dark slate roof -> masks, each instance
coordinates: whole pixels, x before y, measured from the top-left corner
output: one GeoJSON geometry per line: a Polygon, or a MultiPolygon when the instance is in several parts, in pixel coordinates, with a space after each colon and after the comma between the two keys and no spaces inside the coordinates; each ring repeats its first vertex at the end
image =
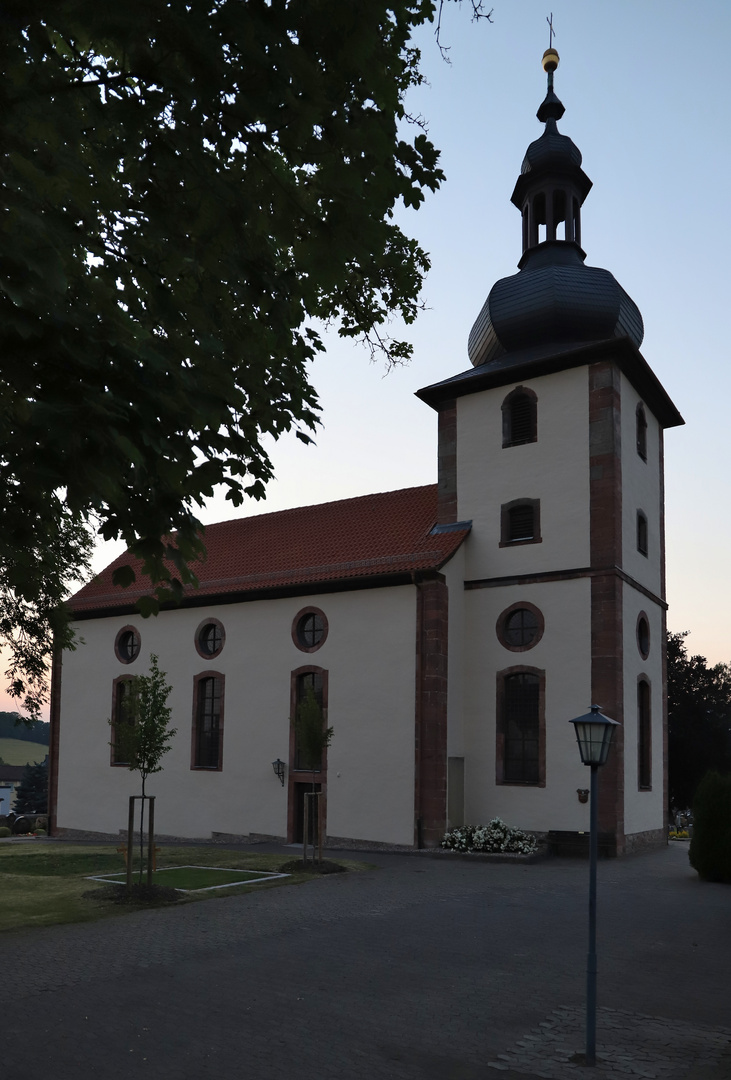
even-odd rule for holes
{"type": "Polygon", "coordinates": [[[542,342],[504,355],[495,360],[467,370],[417,391],[417,396],[435,409],[444,401],[492,388],[514,384],[567,369],[609,360],[618,365],[663,427],[667,428],[685,424],[683,419],[662,385],[639,350],[628,337],[597,341],[542,342]]]}
{"type": "Polygon", "coordinates": [[[582,163],[582,156],[579,149],[568,136],[562,135],[558,130],[555,120],[552,118],[547,121],[544,133],[530,144],[526,152],[521,169],[521,175],[541,169],[550,170],[567,168],[574,169],[580,167],[582,163]]]}
{"type": "Polygon", "coordinates": [[[600,341],[615,337],[628,337],[638,348],[644,336],[644,327],[639,309],[609,271],[585,265],[583,253],[575,242],[549,241],[528,250],[521,260],[521,269],[518,274],[499,280],[492,288],[469,336],[468,351],[471,362],[476,365],[488,363],[502,355],[543,342],[551,343],[600,341]]]}
{"type": "MultiPolygon", "coordinates": [[[[199,589],[185,588],[184,605],[195,605],[316,592],[404,583],[414,574],[434,573],[455,553],[470,530],[470,523],[461,523],[453,531],[433,532],[437,519],[437,485],[428,485],[232,520],[205,527],[206,559],[193,567],[199,579],[199,589]]],[[[137,600],[151,591],[149,581],[141,578],[141,564],[124,553],[68,601],[75,615],[82,618],[132,611],[137,600]],[[124,590],[111,584],[115,568],[130,563],[140,579],[130,588],[124,590]]]]}

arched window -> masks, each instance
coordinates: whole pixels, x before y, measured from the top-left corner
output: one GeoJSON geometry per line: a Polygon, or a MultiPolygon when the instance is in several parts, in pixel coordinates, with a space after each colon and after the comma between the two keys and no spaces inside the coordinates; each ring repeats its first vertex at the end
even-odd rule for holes
{"type": "Polygon", "coordinates": [[[222,771],[223,732],[224,676],[218,672],[206,671],[194,677],[194,704],[193,725],[192,768],[218,771],[222,771]]]}
{"type": "Polygon", "coordinates": [[[520,385],[506,397],[502,405],[503,435],[503,448],[534,442],[537,440],[537,398],[534,392],[520,385]]]}
{"type": "Polygon", "coordinates": [[[644,556],[648,556],[648,524],[646,515],[641,511],[637,511],[637,550],[644,556]]]}
{"type": "Polygon", "coordinates": [[[324,712],[323,673],[319,668],[301,672],[295,677],[295,691],[294,714],[295,721],[293,767],[295,771],[305,770],[320,772],[322,768],[322,759],[316,762],[306,760],[306,756],[300,741],[296,719],[299,714],[300,707],[311,690],[319,707],[323,714],[323,726],[325,726],[324,712]]]}
{"type": "Polygon", "coordinates": [[[638,403],[636,411],[636,441],[637,453],[643,460],[647,461],[647,422],[644,407],[642,403],[638,403]]]}
{"type": "Polygon", "coordinates": [[[545,673],[534,668],[510,668],[498,674],[497,694],[496,757],[496,779],[499,784],[525,784],[541,786],[545,785],[545,673]]]}
{"type": "MultiPolygon", "coordinates": [[[[556,239],[558,236],[558,227],[561,222],[566,222],[567,215],[566,208],[566,193],[561,189],[553,191],[552,206],[552,220],[550,234],[547,239],[556,239]]],[[[564,239],[567,239],[565,225],[564,239]]]]}
{"type": "Polygon", "coordinates": [[[638,683],[637,723],[638,727],[638,786],[640,790],[651,790],[652,785],[651,762],[651,721],[650,684],[643,678],[638,683]]]}
{"type": "Polygon", "coordinates": [[[110,764],[127,766],[129,763],[121,745],[124,726],[134,724],[134,707],[132,697],[132,691],[134,684],[134,677],[125,675],[117,678],[113,681],[112,721],[111,753],[110,764]]]}

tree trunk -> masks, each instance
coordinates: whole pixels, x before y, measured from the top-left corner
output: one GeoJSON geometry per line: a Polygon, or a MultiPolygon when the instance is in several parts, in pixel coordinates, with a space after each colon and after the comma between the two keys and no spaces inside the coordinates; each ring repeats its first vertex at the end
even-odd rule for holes
{"type": "Polygon", "coordinates": [[[140,828],[140,884],[142,884],[143,878],[144,856],[144,818],[145,796],[145,778],[143,774],[142,779],[142,796],[141,805],[140,828]]]}

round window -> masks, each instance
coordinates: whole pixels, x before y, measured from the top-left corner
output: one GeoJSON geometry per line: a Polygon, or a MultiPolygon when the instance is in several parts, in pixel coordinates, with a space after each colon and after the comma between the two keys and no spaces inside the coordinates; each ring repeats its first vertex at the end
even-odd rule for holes
{"type": "Polygon", "coordinates": [[[533,647],[540,641],[544,630],[544,623],[542,614],[538,608],[526,602],[522,602],[513,605],[501,613],[496,626],[497,636],[504,647],[512,651],[524,651],[533,647]]]}
{"type": "Polygon", "coordinates": [[[123,663],[128,664],[133,662],[139,654],[140,650],[141,642],[139,633],[132,627],[128,627],[123,628],[117,635],[115,642],[115,652],[118,659],[123,663]]]}
{"type": "Polygon", "coordinates": [[[650,632],[648,619],[643,611],[638,617],[637,630],[637,641],[639,651],[643,659],[648,659],[650,648],[650,632]]]}
{"type": "Polygon", "coordinates": [[[519,608],[511,613],[505,620],[505,638],[509,645],[516,646],[526,646],[532,643],[538,632],[538,620],[533,612],[525,608],[519,608]]]}
{"type": "Polygon", "coordinates": [[[316,608],[306,608],[298,613],[294,620],[292,627],[292,636],[294,644],[302,651],[309,652],[314,652],[322,646],[327,638],[328,630],[327,618],[321,610],[316,608]]]}
{"type": "Polygon", "coordinates": [[[225,643],[225,632],[222,624],[218,619],[209,618],[200,624],[196,632],[195,645],[200,656],[207,658],[217,657],[222,650],[225,643]]]}

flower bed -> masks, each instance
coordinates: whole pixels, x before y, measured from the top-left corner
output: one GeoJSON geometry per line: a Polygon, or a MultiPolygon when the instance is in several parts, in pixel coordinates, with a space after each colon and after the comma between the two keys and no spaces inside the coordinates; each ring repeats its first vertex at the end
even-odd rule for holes
{"type": "Polygon", "coordinates": [[[441,842],[441,847],[460,852],[514,853],[527,855],[536,852],[537,842],[535,837],[519,829],[508,826],[502,819],[495,817],[485,826],[464,825],[447,832],[441,842]]]}

